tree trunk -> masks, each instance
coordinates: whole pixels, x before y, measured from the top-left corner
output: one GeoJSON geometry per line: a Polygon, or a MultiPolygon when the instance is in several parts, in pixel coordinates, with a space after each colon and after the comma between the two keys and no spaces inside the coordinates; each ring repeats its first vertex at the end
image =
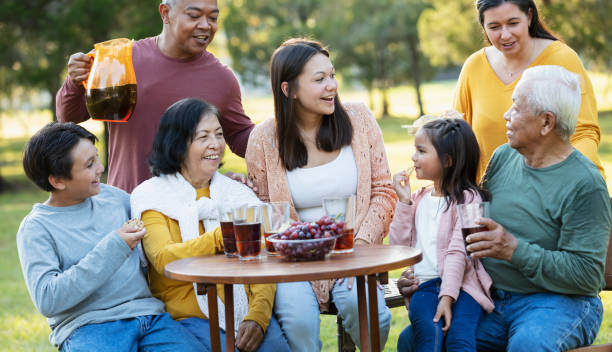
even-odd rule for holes
{"type": "Polygon", "coordinates": [[[389,80],[387,77],[387,73],[385,53],[385,48],[381,48],[383,49],[378,51],[380,52],[379,59],[379,74],[381,85],[380,83],[382,110],[382,118],[389,117],[389,103],[388,98],[389,80]]]}
{"type": "Polygon", "coordinates": [[[366,86],[368,93],[368,102],[370,110],[374,111],[374,88],[371,81],[367,83],[366,86]]]}
{"type": "Polygon", "coordinates": [[[389,113],[388,91],[388,86],[387,88],[385,83],[385,86],[381,88],[382,111],[382,117],[385,118],[390,116],[389,113]]]}
{"type": "Polygon", "coordinates": [[[412,63],[412,70],[413,82],[416,94],[418,106],[419,106],[419,116],[425,115],[421,93],[421,84],[420,61],[420,57],[418,47],[419,47],[418,38],[417,36],[408,36],[408,45],[411,53],[412,63]]]}
{"type": "Polygon", "coordinates": [[[50,95],[51,96],[51,100],[49,104],[49,109],[51,113],[52,117],[52,121],[57,121],[56,111],[56,107],[55,94],[57,93],[57,89],[59,89],[59,86],[54,89],[48,86],[47,91],[50,95]]]}
{"type": "Polygon", "coordinates": [[[0,173],[0,193],[1,193],[7,190],[7,183],[0,173]]]}

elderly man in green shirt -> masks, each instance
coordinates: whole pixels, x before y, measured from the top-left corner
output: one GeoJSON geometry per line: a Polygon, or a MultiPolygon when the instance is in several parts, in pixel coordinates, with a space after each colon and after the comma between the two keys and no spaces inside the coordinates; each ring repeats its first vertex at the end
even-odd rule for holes
{"type": "Polygon", "coordinates": [[[474,258],[482,258],[482,263],[493,280],[492,295],[496,305],[495,311],[484,317],[479,326],[477,340],[478,350],[539,351],[562,351],[593,343],[602,321],[603,309],[598,295],[604,284],[604,269],[610,226],[610,204],[606,185],[596,166],[569,143],[569,138],[574,132],[581,99],[578,77],[559,66],[538,66],[525,71],[513,94],[513,104],[504,117],[506,121],[508,144],[499,147],[492,158],[485,174],[484,185],[492,194],[491,219],[482,219],[481,224],[487,226],[489,231],[469,236],[467,249],[474,258]]]}
{"type": "MultiPolygon", "coordinates": [[[[483,183],[492,196],[489,218],[481,219],[480,224],[488,227],[488,231],[468,235],[466,248],[473,258],[479,258],[493,280],[492,295],[496,307],[493,313],[482,315],[477,334],[477,351],[562,351],[591,344],[597,335],[603,317],[603,307],[598,295],[604,284],[604,271],[611,219],[609,197],[605,183],[596,166],[569,143],[569,137],[574,133],[581,100],[580,82],[576,75],[559,66],[537,66],[526,70],[513,92],[513,105],[505,114],[508,143],[499,147],[489,162],[483,183]]],[[[397,284],[404,295],[408,296],[416,289],[410,273],[404,273],[397,284]]],[[[397,349],[410,350],[411,330],[405,330],[400,337],[397,349]]]]}

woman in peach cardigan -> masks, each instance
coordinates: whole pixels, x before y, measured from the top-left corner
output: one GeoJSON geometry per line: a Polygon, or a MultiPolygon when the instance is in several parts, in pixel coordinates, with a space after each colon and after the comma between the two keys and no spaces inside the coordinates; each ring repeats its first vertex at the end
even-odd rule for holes
{"type": "MultiPolygon", "coordinates": [[[[264,201],[288,201],[291,205],[291,218],[303,221],[315,221],[323,215],[321,201],[323,197],[356,194],[356,210],[355,245],[380,244],[387,233],[393,214],[396,197],[393,189],[381,131],[369,110],[362,104],[341,104],[338,98],[334,69],[326,49],[318,42],[302,39],[290,39],[282,44],[274,53],[271,60],[271,81],[275,106],[275,119],[269,119],[255,127],[249,139],[246,157],[249,178],[257,188],[260,199],[264,201]]],[[[356,289],[352,289],[353,279],[284,283],[277,286],[274,310],[293,351],[320,351],[319,330],[319,313],[328,309],[331,295],[346,330],[355,342],[359,344],[359,331],[356,289]]],[[[378,294],[381,350],[384,346],[390,326],[391,315],[384,302],[384,295],[381,290],[378,294]]]]}

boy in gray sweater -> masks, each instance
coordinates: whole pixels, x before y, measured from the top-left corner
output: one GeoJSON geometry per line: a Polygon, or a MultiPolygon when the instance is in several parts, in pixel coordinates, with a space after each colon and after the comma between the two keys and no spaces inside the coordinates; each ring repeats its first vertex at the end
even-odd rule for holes
{"type": "Polygon", "coordinates": [[[17,234],[18,252],[26,284],[35,306],[47,318],[51,329],[50,342],[62,351],[168,351],[201,351],[205,348],[185,329],[165,312],[163,303],[152,297],[135,248],[146,231],[137,225],[126,223],[130,213],[129,195],[118,188],[99,183],[103,168],[94,145],[96,137],[85,129],[72,123],[50,123],[35,134],[27,144],[24,153],[23,164],[26,175],[39,187],[51,193],[45,204],[34,204],[32,211],[23,219],[17,234]]]}

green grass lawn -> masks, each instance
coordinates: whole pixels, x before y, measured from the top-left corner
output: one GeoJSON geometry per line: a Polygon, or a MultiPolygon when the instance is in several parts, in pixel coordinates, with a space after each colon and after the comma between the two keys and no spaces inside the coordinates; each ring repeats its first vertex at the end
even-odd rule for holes
{"type": "MultiPolygon", "coordinates": [[[[21,166],[21,153],[27,137],[0,138],[0,169],[10,186],[9,191],[0,194],[0,303],[3,308],[0,312],[0,351],[54,351],[48,340],[49,329],[45,320],[36,310],[31,301],[23,280],[15,243],[15,236],[22,218],[29,212],[33,203],[45,201],[47,194],[37,190],[23,177],[21,166]]],[[[400,126],[411,121],[407,118],[388,118],[378,120],[383,133],[392,172],[397,172],[408,165],[412,151],[412,140],[400,126]]],[[[598,115],[602,131],[600,154],[607,172],[608,178],[612,178],[612,110],[598,115]]],[[[605,312],[602,326],[595,343],[612,342],[612,292],[603,292],[602,296],[605,312]]],[[[392,327],[385,351],[394,351],[399,332],[409,323],[406,311],[403,307],[393,309],[392,327]]],[[[322,316],[321,335],[324,351],[334,351],[336,347],[336,317],[322,316]]],[[[256,98],[245,102],[245,110],[260,112],[255,120],[260,121],[269,116],[271,110],[263,106],[272,107],[268,98],[256,98]]],[[[229,152],[224,159],[224,170],[245,172],[244,161],[229,152]]],[[[425,100],[434,102],[438,96],[447,96],[451,90],[446,83],[438,87],[439,94],[429,94],[435,98],[425,100]]],[[[358,100],[367,101],[367,96],[358,92],[347,94],[350,98],[345,100],[358,100]]],[[[98,125],[94,122],[86,126],[94,130],[98,125]]],[[[390,273],[394,277],[398,277],[400,270],[390,273]]],[[[19,122],[33,131],[37,129],[19,122]]],[[[404,93],[400,90],[391,95],[404,93]]],[[[4,121],[6,125],[15,121],[4,121]]]]}

